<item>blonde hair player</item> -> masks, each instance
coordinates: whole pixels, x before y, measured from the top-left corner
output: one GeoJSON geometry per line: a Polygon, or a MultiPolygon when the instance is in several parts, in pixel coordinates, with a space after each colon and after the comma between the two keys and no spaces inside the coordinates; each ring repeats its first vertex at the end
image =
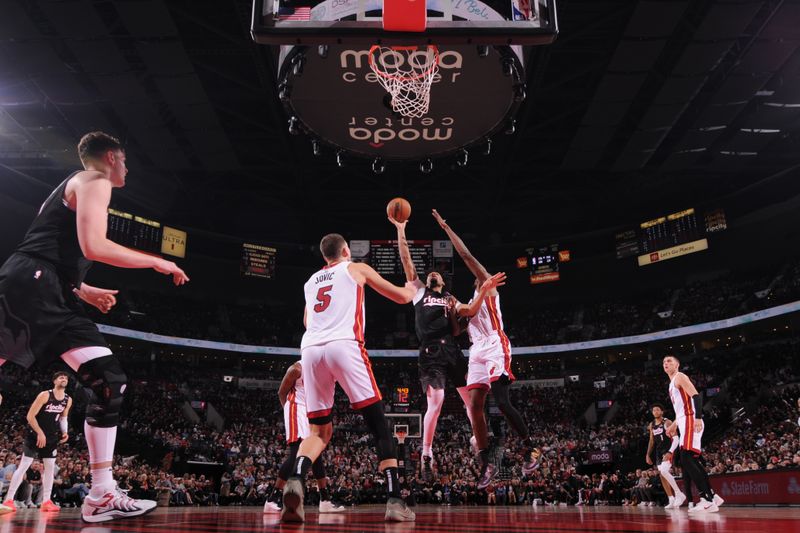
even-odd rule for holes
{"type": "MultiPolygon", "coordinates": [[[[432,446],[439,415],[443,406],[446,382],[450,381],[461,397],[467,409],[467,414],[475,435],[481,435],[482,443],[488,442],[488,431],[482,408],[476,409],[468,391],[468,365],[455,339],[459,332],[458,318],[473,317],[479,312],[485,299],[500,286],[505,285],[505,273],[498,273],[483,280],[479,290],[468,305],[461,303],[446,291],[441,273],[434,271],[427,273],[425,285],[420,281],[410,253],[405,232],[407,221],[401,223],[390,217],[388,218],[397,228],[399,253],[407,281],[417,290],[413,300],[415,312],[415,329],[420,342],[419,367],[421,385],[426,396],[427,406],[424,418],[423,447],[422,452],[423,466],[429,474],[433,460],[432,446]]],[[[487,444],[480,451],[481,472],[477,485],[480,490],[486,488],[499,470],[490,458],[494,455],[487,444]]]]}
{"type": "Polygon", "coordinates": [[[702,416],[702,398],[689,378],[683,373],[679,371],[680,362],[676,356],[668,355],[663,358],[663,369],[670,378],[669,394],[676,416],[676,421],[667,428],[668,437],[673,437],[679,432],[681,437],[680,450],[680,459],[684,476],[697,487],[701,497],[700,501],[689,512],[694,513],[717,512],[724,501],[721,497],[714,493],[707,474],[698,460],[702,451],[702,438],[704,427],[702,416]]]}
{"type": "Polygon", "coordinates": [[[122,268],[151,269],[170,276],[177,286],[190,281],[185,272],[172,262],[118,245],[107,238],[108,209],[113,189],[124,187],[127,174],[125,151],[119,140],[102,132],[92,132],[83,136],[78,145],[78,154],[84,168],[69,175],[45,200],[22,242],[0,268],[0,301],[4,307],[0,323],[0,366],[7,361],[29,368],[34,362],[43,364],[59,357],[73,370],[89,394],[84,429],[88,448],[92,482],[90,494],[84,498],[81,515],[85,522],[99,522],[145,514],[156,508],[156,501],[132,499],[117,487],[112,475],[112,462],[120,411],[127,382],[125,373],[96,326],[88,317],[79,300],[96,307],[105,314],[116,304],[116,291],[91,286],[83,280],[94,261],[122,268]]]}
{"type": "Polygon", "coordinates": [[[364,286],[368,285],[381,295],[399,304],[410,303],[415,291],[413,287],[398,287],[384,279],[369,265],[351,262],[351,252],[344,238],[336,233],[327,235],[321,240],[320,249],[326,265],[310,277],[304,286],[305,301],[304,320],[306,330],[301,343],[301,357],[311,435],[301,443],[292,474],[284,488],[282,522],[304,522],[303,501],[304,481],[315,460],[320,456],[329,442],[333,432],[332,419],[335,385],[339,384],[349,398],[352,408],[359,411],[375,439],[380,471],[385,475],[388,497],[385,515],[385,521],[414,521],[416,516],[401,497],[398,479],[398,465],[395,441],[389,430],[382,400],[364,344],[364,286]]]}

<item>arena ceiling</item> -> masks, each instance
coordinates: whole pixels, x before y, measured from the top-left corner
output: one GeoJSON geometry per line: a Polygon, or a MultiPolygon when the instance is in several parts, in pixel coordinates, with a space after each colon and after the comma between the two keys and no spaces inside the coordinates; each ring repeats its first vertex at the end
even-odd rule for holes
{"type": "Polygon", "coordinates": [[[0,191],[34,205],[77,163],[74,147],[82,132],[104,129],[123,138],[128,147],[129,185],[119,196],[119,205],[178,225],[269,241],[314,242],[323,231],[337,230],[375,239],[386,200],[399,194],[408,197],[417,209],[415,222],[430,235],[434,225],[419,212],[437,206],[466,231],[504,241],[532,239],[637,222],[641,218],[710,201],[800,165],[800,1],[559,0],[560,35],[555,44],[532,51],[527,71],[528,98],[519,112],[515,135],[497,137],[491,156],[472,156],[468,166],[438,165],[431,174],[421,174],[415,165],[397,165],[376,176],[366,162],[337,168],[331,152],[314,158],[307,138],[289,135],[276,91],[277,53],[249,39],[250,1],[128,0],[4,0],[0,20],[0,176],[0,191]]]}

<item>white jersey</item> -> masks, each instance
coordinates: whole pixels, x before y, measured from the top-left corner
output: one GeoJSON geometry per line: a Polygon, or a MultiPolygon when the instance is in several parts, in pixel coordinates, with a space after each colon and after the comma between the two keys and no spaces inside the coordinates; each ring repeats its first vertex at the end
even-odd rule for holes
{"type": "Polygon", "coordinates": [[[306,330],[301,343],[301,350],[309,346],[321,345],[338,340],[351,340],[364,343],[364,290],[348,272],[349,260],[322,269],[310,277],[304,286],[306,309],[306,330]]]}
{"type": "MultiPolygon", "coordinates": [[[[468,334],[472,343],[482,342],[483,340],[497,335],[504,336],[502,314],[500,310],[500,301],[499,294],[493,297],[488,297],[484,299],[476,315],[470,318],[467,329],[468,334]]],[[[473,296],[472,301],[478,297],[478,292],[476,291],[473,296]]]]}
{"type": "MultiPolygon", "coordinates": [[[[303,372],[301,369],[301,376],[295,381],[293,389],[293,401],[299,405],[303,406],[305,409],[306,401],[305,389],[304,384],[303,372]]],[[[302,369],[302,363],[301,366],[302,369]]]]}
{"type": "Polygon", "coordinates": [[[691,399],[687,393],[681,388],[673,383],[679,374],[677,372],[670,382],[669,389],[669,395],[676,415],[676,419],[685,418],[689,418],[694,419],[694,407],[691,399]]]}
{"type": "Polygon", "coordinates": [[[288,394],[286,403],[284,405],[284,417],[286,437],[287,442],[291,443],[295,442],[299,439],[306,439],[309,435],[308,418],[307,414],[305,389],[302,374],[300,378],[296,380],[292,389],[288,394]]]}

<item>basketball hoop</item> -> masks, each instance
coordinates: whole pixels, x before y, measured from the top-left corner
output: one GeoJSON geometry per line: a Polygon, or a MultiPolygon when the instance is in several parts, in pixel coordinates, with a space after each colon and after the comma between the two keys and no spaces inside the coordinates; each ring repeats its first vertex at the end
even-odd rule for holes
{"type": "Polygon", "coordinates": [[[439,55],[438,48],[433,45],[428,45],[422,49],[417,46],[383,46],[375,45],[370,48],[369,59],[369,65],[378,78],[379,82],[390,95],[392,110],[406,117],[419,118],[427,114],[430,102],[430,93],[433,81],[439,67],[439,55]]]}

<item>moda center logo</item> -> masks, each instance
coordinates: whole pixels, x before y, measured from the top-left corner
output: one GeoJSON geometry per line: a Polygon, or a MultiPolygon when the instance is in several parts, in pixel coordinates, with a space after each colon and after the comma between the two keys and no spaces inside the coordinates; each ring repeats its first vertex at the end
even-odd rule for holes
{"type": "Polygon", "coordinates": [[[359,141],[367,141],[373,147],[381,147],[384,143],[395,139],[407,142],[424,141],[433,142],[450,140],[453,134],[453,125],[456,121],[451,117],[445,117],[438,120],[428,117],[420,119],[407,118],[399,119],[387,118],[379,121],[376,117],[366,117],[359,119],[352,117],[349,126],[349,134],[352,139],[359,141]],[[399,125],[403,129],[398,129],[399,125]]]}
{"type": "MultiPolygon", "coordinates": [[[[380,49],[373,54],[373,61],[384,70],[388,69],[408,70],[412,69],[416,72],[423,72],[434,67],[437,55],[432,49],[428,48],[406,53],[390,49],[380,49]]],[[[370,69],[370,50],[350,50],[340,51],[340,65],[343,72],[341,76],[344,81],[350,83],[356,82],[360,77],[369,83],[378,83],[378,75],[370,69]]],[[[453,50],[438,52],[438,64],[439,70],[433,77],[434,84],[444,81],[448,83],[456,83],[461,74],[464,61],[462,54],[453,50]]]]}
{"type": "Polygon", "coordinates": [[[365,157],[379,157],[385,160],[423,159],[446,156],[474,144],[484,146],[494,133],[505,129],[520,103],[514,97],[515,76],[508,75],[508,65],[516,65],[516,72],[523,72],[519,58],[512,50],[501,47],[489,47],[482,56],[475,45],[454,45],[436,49],[423,45],[413,49],[330,44],[323,55],[313,48],[296,47],[282,52],[281,75],[285,89],[283,101],[290,117],[295,117],[304,127],[304,133],[343,150],[365,157]],[[382,79],[372,66],[380,72],[409,76],[428,72],[432,75],[429,110],[421,117],[404,117],[393,111],[389,92],[381,85],[382,79]],[[439,64],[437,73],[430,71],[439,64]]]}
{"type": "MultiPolygon", "coordinates": [[[[374,117],[352,118],[349,124],[349,135],[354,140],[368,142],[373,148],[378,148],[391,141],[396,140],[404,142],[442,142],[450,140],[453,134],[454,118],[449,116],[438,119],[427,117],[420,119],[405,118],[397,119],[387,118],[381,121],[374,117]]],[[[339,56],[343,80],[349,84],[362,79],[368,83],[378,84],[378,76],[370,67],[370,60],[374,61],[382,70],[423,72],[435,67],[437,60],[437,53],[432,48],[420,47],[415,51],[406,53],[386,48],[375,50],[342,50],[339,56]]],[[[460,75],[463,64],[463,55],[457,51],[450,50],[438,53],[438,63],[439,71],[433,75],[432,83],[456,83],[460,75]]]]}

